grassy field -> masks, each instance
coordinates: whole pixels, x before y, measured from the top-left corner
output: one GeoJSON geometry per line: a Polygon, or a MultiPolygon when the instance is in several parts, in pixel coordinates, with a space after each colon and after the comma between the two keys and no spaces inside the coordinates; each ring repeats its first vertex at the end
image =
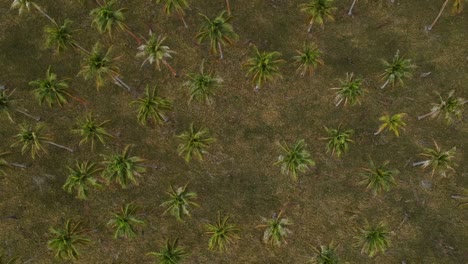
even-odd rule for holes
{"type": "Polygon", "coordinates": [[[116,30],[111,38],[91,26],[90,10],[96,7],[95,2],[36,0],[50,16],[59,21],[69,18],[79,30],[74,36],[81,45],[89,49],[98,41],[106,48],[112,46],[112,56],[121,56],[118,62],[123,80],[135,88],[130,92],[110,83],[98,91],[93,80],[87,81],[77,75],[84,56],[70,49],[58,55],[44,46],[44,27],[50,22],[35,11],[19,16],[17,11],[9,9],[11,0],[0,0],[0,84],[11,90],[15,88],[15,105],[41,118],[54,142],[75,148],[74,154],[48,145],[49,154],[33,160],[28,154],[21,155],[19,148],[11,148],[20,123],[33,124],[33,120],[13,113],[14,124],[4,114],[0,115],[0,152],[10,151],[7,161],[28,164],[28,169],[9,169],[6,176],[0,176],[0,249],[7,256],[20,256],[22,263],[61,263],[47,247],[50,226],[59,227],[67,218],[81,219],[90,230],[91,245],[79,247],[80,259],[73,263],[152,263],[153,259],[145,254],[161,247],[167,238],[180,238],[180,244],[191,253],[184,263],[306,263],[314,254],[313,247],[334,241],[342,263],[468,263],[468,210],[457,207],[458,203],[450,195],[460,195],[468,185],[468,177],[465,150],[468,146],[467,120],[448,125],[441,119],[418,120],[417,116],[428,112],[438,95],[454,90],[457,96],[468,98],[468,12],[452,17],[448,8],[430,34],[423,30],[436,16],[443,1],[425,0],[402,1],[370,0],[358,1],[353,18],[346,14],[351,1],[337,1],[336,21],[325,24],[324,30],[316,26],[308,35],[306,16],[298,11],[301,0],[232,0],[233,26],[240,37],[236,44],[225,48],[225,61],[209,53],[208,44],[197,45],[195,36],[201,22],[198,12],[213,17],[226,7],[223,0],[193,0],[186,17],[188,29],[175,17],[165,17],[160,6],[149,0],[119,1],[119,6],[126,7],[126,22],[135,34],[147,37],[148,30],[167,35],[167,45],[177,52],[171,62],[181,77],[175,78],[165,69],[159,72],[151,65],[140,66],[143,60],[135,58],[137,45],[127,33],[116,30]],[[102,161],[101,155],[122,151],[127,144],[135,144],[132,153],[146,159],[145,164],[156,165],[145,172],[138,185],[123,189],[115,183],[91,192],[88,201],[79,201],[62,189],[68,173],[66,166],[72,166],[76,160],[102,161]],[[72,100],[64,108],[40,106],[27,82],[44,77],[49,65],[60,78],[68,78],[72,93],[90,103],[86,107],[72,100]],[[251,43],[263,51],[279,51],[287,62],[281,68],[283,79],[267,85],[256,93],[243,65],[254,52],[251,43]],[[137,123],[135,108],[128,104],[142,95],[147,84],[151,86],[158,85],[160,94],[175,102],[168,122],[161,126],[142,126],[137,123]],[[224,79],[224,87],[217,92],[214,104],[210,106],[195,102],[189,103],[184,74],[198,70],[203,59],[207,70],[213,70],[224,79]],[[279,142],[292,143],[303,138],[317,165],[294,181],[273,164],[280,154],[279,142]],[[192,124],[206,126],[216,139],[204,161],[185,162],[177,153],[178,135],[192,124]],[[368,166],[369,156],[377,163],[387,160],[400,171],[396,178],[397,186],[387,193],[375,197],[358,184],[363,167],[368,166]],[[445,149],[457,146],[457,170],[444,178],[410,164],[418,160],[423,147],[431,147],[433,138],[445,149]],[[361,254],[353,236],[366,220],[372,223],[384,221],[391,231],[391,245],[388,251],[373,258],[361,254]],[[209,251],[204,225],[216,221],[217,211],[230,215],[241,230],[239,242],[224,253],[209,251]],[[197,193],[200,207],[192,209],[193,217],[179,223],[160,206],[170,185],[182,186],[188,182],[190,190],[197,193]],[[146,222],[135,239],[114,239],[112,230],[106,225],[113,212],[129,201],[141,207],[141,218],[146,222]],[[91,111],[102,120],[111,120],[107,130],[116,137],[90,151],[89,145],[78,145],[81,137],[71,132],[78,118],[91,111]],[[390,60],[397,50],[415,63],[414,79],[405,81],[405,87],[379,89],[382,59],[390,60]],[[366,93],[360,105],[335,108],[333,87],[350,71],[365,79],[366,93]],[[280,211],[293,222],[287,244],[275,248],[262,243],[261,217],[268,217],[280,211]],[[317,69],[313,76],[299,77],[291,59],[304,42],[315,42],[322,51],[325,64],[317,69]],[[326,152],[325,127],[336,127],[340,124],[355,131],[349,152],[338,159],[326,152]],[[379,125],[379,117],[386,113],[393,114],[408,113],[406,129],[399,138],[390,133],[373,135],[379,125]],[[421,181],[431,181],[431,189],[424,188],[421,181]],[[425,79],[420,74],[431,72],[425,79]]]}

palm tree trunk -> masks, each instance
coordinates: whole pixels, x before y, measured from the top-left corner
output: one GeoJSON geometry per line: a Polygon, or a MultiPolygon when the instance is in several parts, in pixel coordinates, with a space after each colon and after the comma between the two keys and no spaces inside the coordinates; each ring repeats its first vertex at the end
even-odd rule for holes
{"type": "Polygon", "coordinates": [[[54,19],[52,18],[40,8],[37,4],[33,3],[33,4],[36,9],[37,10],[43,15],[50,20],[53,24],[58,25],[54,19]]]}
{"type": "Polygon", "coordinates": [[[312,28],[313,22],[313,20],[311,20],[311,21],[308,28],[307,32],[310,33],[312,28]]]}
{"type": "Polygon", "coordinates": [[[413,166],[419,166],[424,164],[428,162],[426,161],[419,161],[421,162],[416,162],[411,165],[413,166]]]}
{"type": "Polygon", "coordinates": [[[185,20],[183,15],[180,13],[178,13],[179,16],[184,25],[185,28],[188,28],[188,26],[185,20]]]}
{"type": "Polygon", "coordinates": [[[358,0],[353,0],[353,2],[348,12],[348,16],[352,16],[354,14],[352,12],[355,5],[357,1],[358,0]]]}
{"type": "Polygon", "coordinates": [[[125,88],[129,91],[131,91],[131,87],[122,81],[119,77],[113,76],[111,76],[115,83],[118,84],[119,84],[125,88]]]}
{"type": "Polygon", "coordinates": [[[82,51],[88,55],[92,53],[90,52],[78,44],[76,43],[71,44],[76,48],[82,51]]]}
{"type": "Polygon", "coordinates": [[[54,146],[67,150],[71,152],[74,152],[74,150],[65,146],[49,141],[46,141],[44,142],[54,146]]]}
{"type": "Polygon", "coordinates": [[[258,92],[260,88],[260,84],[258,83],[257,83],[254,89],[254,92],[258,92]]]}
{"type": "Polygon", "coordinates": [[[83,99],[70,95],[69,94],[70,98],[71,98],[83,105],[87,105],[89,103],[83,99]]]}
{"type": "Polygon", "coordinates": [[[386,79],[388,80],[379,88],[383,89],[387,86],[390,81],[390,79],[386,79]]]}
{"type": "Polygon", "coordinates": [[[141,45],[141,39],[139,38],[131,31],[129,29],[126,25],[124,28],[124,29],[127,33],[131,35],[137,42],[138,45],[141,45]]]}
{"type": "Polygon", "coordinates": [[[444,3],[437,16],[431,25],[426,28],[428,29],[426,30],[431,31],[434,26],[437,22],[444,10],[446,6],[450,0],[446,0],[444,3]]]}
{"type": "Polygon", "coordinates": [[[226,0],[227,11],[228,15],[231,15],[231,11],[230,4],[229,0],[226,0]]]}
{"type": "Polygon", "coordinates": [[[36,117],[29,114],[23,111],[18,109],[14,109],[15,111],[24,115],[37,121],[40,121],[41,118],[40,117],[36,117]]]}
{"type": "Polygon", "coordinates": [[[170,64],[165,60],[162,60],[162,63],[171,71],[175,78],[176,76],[177,78],[177,73],[174,68],[172,68],[170,64]]]}
{"type": "Polygon", "coordinates": [[[428,113],[420,116],[418,116],[418,120],[420,120],[429,116],[433,115],[435,113],[432,111],[428,113]]]}
{"type": "Polygon", "coordinates": [[[223,60],[224,58],[224,56],[222,48],[221,42],[218,41],[218,47],[220,54],[220,59],[223,60]]]}
{"type": "Polygon", "coordinates": [[[12,163],[8,163],[9,167],[10,166],[21,168],[27,168],[28,166],[24,164],[12,163]]]}

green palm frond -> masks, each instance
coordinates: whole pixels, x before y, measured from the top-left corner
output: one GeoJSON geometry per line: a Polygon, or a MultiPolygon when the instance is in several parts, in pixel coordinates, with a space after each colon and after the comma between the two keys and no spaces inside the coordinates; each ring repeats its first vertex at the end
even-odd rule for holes
{"type": "Polygon", "coordinates": [[[147,84],[145,92],[145,96],[138,99],[129,104],[138,106],[138,111],[137,116],[139,123],[143,125],[147,125],[148,120],[153,120],[156,124],[161,124],[167,121],[166,112],[173,110],[172,102],[164,98],[157,95],[157,87],[150,89],[147,84]]]}
{"type": "Polygon", "coordinates": [[[135,226],[144,224],[144,221],[138,219],[137,216],[138,207],[135,205],[130,203],[122,206],[120,212],[117,213],[113,212],[112,215],[112,219],[106,224],[115,230],[114,234],[114,238],[132,238],[136,236],[136,231],[135,226]]]}
{"type": "Polygon", "coordinates": [[[68,102],[68,97],[72,97],[68,90],[69,87],[65,80],[58,80],[56,74],[51,71],[51,67],[49,67],[46,73],[46,78],[32,81],[28,84],[37,88],[33,91],[35,95],[38,99],[41,105],[45,103],[51,108],[56,102],[61,107],[68,102]]]}
{"type": "Polygon", "coordinates": [[[363,168],[364,172],[360,175],[364,178],[360,182],[361,185],[365,185],[367,189],[371,190],[375,195],[379,194],[383,192],[388,192],[391,187],[395,185],[395,181],[394,176],[400,172],[397,170],[388,169],[389,161],[385,161],[382,165],[378,166],[377,167],[371,159],[370,164],[370,168],[363,168]]]}
{"type": "Polygon", "coordinates": [[[387,227],[382,221],[376,225],[371,225],[366,222],[364,228],[359,229],[359,234],[355,237],[357,246],[361,247],[361,254],[368,254],[369,257],[373,257],[380,252],[383,253],[387,250],[390,245],[389,237],[390,233],[387,229],[387,227]]]}
{"type": "Polygon", "coordinates": [[[410,59],[405,59],[404,56],[400,56],[398,50],[393,59],[391,63],[385,60],[382,60],[385,69],[381,76],[382,81],[386,81],[381,87],[381,89],[385,88],[388,84],[392,84],[393,87],[397,81],[400,85],[404,86],[404,79],[408,79],[412,77],[412,71],[416,66],[412,63],[410,59]]]}
{"type": "Polygon", "coordinates": [[[232,45],[234,41],[238,39],[238,35],[234,31],[233,27],[230,23],[232,16],[226,15],[226,11],[222,11],[219,15],[212,20],[205,15],[200,13],[200,15],[203,19],[202,25],[196,37],[199,43],[201,43],[208,39],[210,45],[210,49],[212,53],[217,54],[219,51],[221,55],[221,59],[223,59],[222,47],[228,44],[232,45]]]}
{"type": "Polygon", "coordinates": [[[237,234],[239,230],[235,224],[228,223],[230,217],[226,216],[222,219],[218,212],[218,218],[216,224],[212,225],[212,224],[205,224],[206,232],[210,237],[208,244],[208,249],[213,250],[225,251],[229,245],[233,243],[240,238],[237,234]]]}
{"type": "Polygon", "coordinates": [[[293,223],[286,218],[281,218],[282,212],[278,213],[280,214],[275,215],[271,218],[266,218],[262,217],[263,224],[256,226],[259,228],[265,228],[262,240],[264,243],[273,245],[274,246],[280,246],[283,242],[286,243],[285,238],[292,232],[286,227],[293,223]]]}
{"type": "Polygon", "coordinates": [[[210,146],[211,143],[215,142],[215,139],[209,136],[209,130],[205,128],[195,128],[192,122],[188,130],[177,136],[182,142],[178,147],[178,152],[180,156],[183,156],[188,163],[194,156],[200,160],[203,160],[204,154],[207,153],[206,148],[210,146]]]}
{"type": "Polygon", "coordinates": [[[181,221],[183,216],[184,215],[191,216],[189,210],[191,206],[200,206],[190,200],[198,198],[196,192],[190,192],[187,190],[188,182],[185,186],[175,189],[171,184],[170,189],[167,193],[170,198],[159,206],[166,207],[166,209],[163,214],[169,213],[174,216],[175,216],[177,220],[181,221]]]}
{"type": "Polygon", "coordinates": [[[376,135],[380,133],[385,130],[393,131],[397,138],[400,134],[398,130],[403,129],[403,131],[406,124],[403,120],[403,118],[408,115],[405,113],[399,113],[391,116],[387,114],[388,115],[381,116],[379,119],[382,123],[379,128],[379,129],[373,134],[376,135]]]}
{"type": "Polygon", "coordinates": [[[342,102],[345,107],[349,101],[350,105],[360,104],[360,99],[364,94],[364,90],[362,87],[363,79],[359,78],[355,78],[353,73],[346,73],[346,79],[342,80],[340,78],[340,87],[332,88],[331,89],[336,91],[335,102],[335,106],[339,106],[342,102]]]}
{"type": "Polygon", "coordinates": [[[291,175],[294,180],[297,180],[298,173],[305,173],[309,168],[309,166],[315,166],[315,162],[310,158],[311,156],[309,152],[305,149],[306,145],[304,139],[298,141],[291,146],[284,144],[279,144],[283,152],[278,158],[278,161],[274,164],[281,166],[281,173],[287,175],[291,175]]]}
{"type": "Polygon", "coordinates": [[[190,97],[189,101],[195,100],[199,101],[203,101],[207,104],[211,104],[215,95],[215,91],[222,86],[223,79],[215,75],[211,72],[206,74],[204,71],[204,63],[202,62],[199,73],[190,73],[186,75],[189,80],[183,84],[188,87],[190,91],[190,97]]]}
{"type": "Polygon", "coordinates": [[[179,246],[178,243],[178,239],[176,239],[171,243],[168,238],[166,241],[164,246],[160,251],[156,252],[151,252],[146,255],[148,255],[153,256],[157,258],[159,264],[177,264],[184,260],[189,254],[184,248],[179,246]]]}
{"type": "Polygon", "coordinates": [[[90,239],[83,235],[87,230],[81,229],[81,222],[79,221],[75,223],[70,219],[66,221],[64,228],[56,228],[50,227],[49,231],[53,237],[52,239],[48,241],[48,248],[55,252],[55,257],[62,259],[78,259],[79,253],[76,247],[80,245],[85,245],[90,243],[92,241],[90,239]]]}
{"type": "Polygon", "coordinates": [[[341,125],[336,129],[330,129],[326,127],[325,128],[326,132],[328,135],[328,137],[322,139],[328,140],[327,145],[327,153],[331,152],[332,156],[334,153],[338,157],[347,152],[348,152],[349,147],[349,143],[353,143],[354,142],[351,138],[351,137],[354,133],[355,132],[351,129],[346,130],[342,131],[341,129],[341,125]]]}
{"type": "Polygon", "coordinates": [[[313,72],[319,65],[325,64],[321,58],[322,53],[314,42],[309,44],[304,44],[303,49],[295,51],[299,54],[293,57],[294,63],[298,65],[297,72],[300,72],[300,76],[304,76],[308,71],[311,76],[313,72]]]}
{"type": "Polygon", "coordinates": [[[248,59],[245,66],[248,67],[247,76],[252,76],[252,82],[256,85],[255,90],[259,90],[263,83],[270,82],[274,82],[277,78],[283,78],[279,70],[279,65],[285,61],[277,58],[281,56],[281,53],[277,52],[261,52],[254,46],[255,56],[248,59]]]}
{"type": "Polygon", "coordinates": [[[124,150],[122,154],[116,154],[104,156],[103,164],[106,166],[102,173],[102,175],[107,181],[109,184],[112,180],[121,185],[122,188],[126,188],[131,181],[134,185],[138,185],[136,178],[137,177],[141,176],[141,173],[147,171],[140,164],[143,160],[142,158],[135,156],[130,157],[129,153],[130,151],[131,145],[127,145],[124,150]]]}
{"type": "Polygon", "coordinates": [[[20,125],[20,132],[14,137],[18,140],[11,145],[13,147],[17,146],[21,146],[21,153],[23,154],[29,151],[33,159],[38,156],[42,153],[40,152],[47,153],[46,149],[42,145],[43,141],[50,139],[42,135],[43,125],[39,124],[34,127],[25,125],[20,125]]]}
{"type": "Polygon", "coordinates": [[[336,254],[336,246],[334,246],[332,242],[328,245],[322,245],[317,248],[315,247],[313,248],[316,254],[316,256],[315,257],[311,259],[310,263],[317,264],[337,264],[339,263],[339,259],[336,254]]]}
{"type": "Polygon", "coordinates": [[[101,48],[99,43],[96,43],[93,47],[90,54],[85,58],[82,64],[81,69],[78,74],[79,75],[83,76],[85,80],[95,79],[97,88],[103,87],[106,76],[107,77],[115,81],[115,77],[119,76],[119,68],[113,64],[117,58],[111,58],[110,55],[112,49],[110,47],[105,53],[101,48]]]}
{"type": "Polygon", "coordinates": [[[89,140],[91,144],[91,150],[94,150],[94,142],[97,141],[101,142],[104,146],[106,137],[113,137],[105,130],[104,125],[111,121],[107,120],[102,122],[97,122],[94,117],[92,113],[88,113],[84,118],[77,121],[77,127],[79,128],[72,130],[77,133],[78,133],[83,137],[79,144],[87,143],[89,140]]]}
{"type": "Polygon", "coordinates": [[[125,30],[126,26],[124,22],[125,18],[123,13],[125,10],[124,8],[118,9],[115,8],[116,0],[105,0],[103,5],[91,10],[90,15],[93,18],[92,23],[97,28],[100,33],[109,33],[111,36],[113,28],[118,27],[123,30],[125,30]]]}
{"type": "Polygon", "coordinates": [[[88,197],[90,187],[99,187],[101,186],[93,176],[97,174],[101,169],[97,168],[95,163],[89,162],[84,162],[80,163],[77,161],[74,168],[68,167],[69,173],[68,177],[65,183],[62,188],[69,193],[76,191],[76,198],[84,200],[88,197]]]}

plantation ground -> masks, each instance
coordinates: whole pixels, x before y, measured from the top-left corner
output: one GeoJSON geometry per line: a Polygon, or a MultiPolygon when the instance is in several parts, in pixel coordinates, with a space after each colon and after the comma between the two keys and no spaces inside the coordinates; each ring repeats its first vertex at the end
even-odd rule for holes
{"type": "MultiPolygon", "coordinates": [[[[171,62],[180,75],[198,70],[204,58],[206,69],[215,70],[224,80],[224,87],[219,90],[212,106],[188,102],[187,88],[182,86],[184,78],[173,78],[166,69],[158,73],[150,64],[140,68],[142,60],[135,58],[137,43],[128,35],[117,30],[112,39],[91,27],[90,10],[96,6],[94,2],[36,0],[56,20],[72,19],[79,30],[75,36],[81,45],[89,49],[97,40],[105,47],[112,46],[124,79],[135,89],[130,93],[110,83],[97,92],[94,82],[76,76],[84,56],[69,49],[58,56],[44,47],[43,27],[51,22],[36,13],[20,16],[9,8],[11,1],[0,0],[0,83],[11,89],[16,88],[17,105],[42,118],[55,142],[67,145],[78,151],[71,153],[49,146],[49,154],[33,161],[11,146],[19,126],[10,122],[4,114],[0,116],[0,151],[13,151],[7,158],[11,162],[30,164],[27,169],[13,169],[0,178],[0,247],[8,256],[15,255],[29,263],[59,263],[47,249],[48,228],[61,226],[67,218],[82,219],[91,230],[92,245],[80,247],[81,259],[75,263],[153,263],[146,253],[160,248],[166,238],[180,238],[180,244],[192,253],[185,263],[305,263],[313,253],[312,247],[332,241],[339,244],[338,254],[344,263],[468,263],[468,210],[459,208],[450,195],[461,194],[468,185],[466,155],[468,128],[466,121],[447,126],[442,120],[417,120],[417,116],[430,111],[430,103],[437,100],[436,91],[445,94],[454,89],[457,96],[468,98],[468,12],[450,17],[448,8],[430,34],[423,30],[437,14],[443,1],[416,0],[410,1],[358,1],[353,18],[346,16],[351,1],[337,1],[336,22],[326,23],[324,31],[316,27],[307,35],[306,17],[299,12],[298,5],[306,1],[273,0],[269,1],[232,0],[233,25],[240,38],[234,46],[225,48],[225,61],[209,54],[207,44],[197,45],[194,37],[201,21],[197,13],[201,12],[213,17],[226,6],[222,0],[194,0],[186,18],[190,28],[186,30],[178,19],[164,17],[160,6],[149,0],[121,1],[119,6],[127,7],[126,20],[133,32],[146,37],[150,27],[155,33],[168,35],[167,44],[177,53],[171,62]],[[67,175],[66,166],[80,160],[102,161],[101,154],[120,152],[127,144],[135,144],[132,153],[146,159],[145,164],[157,165],[157,169],[149,169],[139,180],[140,184],[123,190],[114,184],[91,192],[89,201],[79,201],[61,189],[67,175]],[[253,52],[250,43],[258,46],[260,50],[279,51],[287,62],[281,67],[284,79],[255,93],[242,65],[253,52]],[[86,108],[74,101],[62,108],[40,107],[27,82],[44,77],[49,64],[60,78],[68,78],[73,94],[90,102],[86,108]],[[167,124],[160,127],[142,127],[137,123],[135,110],[127,104],[142,94],[146,84],[160,86],[160,94],[173,100],[175,108],[167,124]],[[280,153],[277,142],[293,142],[304,138],[317,166],[294,182],[273,165],[280,153]],[[187,129],[191,122],[208,127],[217,139],[205,161],[185,163],[177,154],[177,135],[187,129]],[[370,259],[354,246],[355,229],[363,225],[366,218],[371,222],[385,221],[392,231],[392,245],[386,253],[370,259]],[[445,149],[456,146],[458,167],[448,178],[430,177],[430,171],[412,167],[423,147],[431,147],[433,138],[445,149]],[[242,231],[239,243],[224,254],[209,251],[203,225],[214,222],[218,211],[231,215],[242,231]],[[357,184],[362,167],[368,166],[369,157],[379,163],[385,160],[400,171],[396,187],[386,194],[376,197],[357,184]],[[115,240],[106,224],[111,213],[127,202],[133,202],[143,208],[141,217],[146,223],[139,236],[132,240],[115,240]],[[188,182],[190,190],[198,193],[200,207],[194,209],[192,218],[179,223],[171,216],[162,216],[161,203],[170,184],[181,186],[188,182]],[[83,115],[90,110],[102,120],[110,119],[108,131],[118,136],[91,153],[87,145],[78,146],[79,136],[71,132],[77,118],[83,115]],[[379,89],[379,75],[383,69],[380,59],[391,59],[398,49],[418,66],[404,87],[379,89]],[[281,210],[294,224],[287,244],[274,249],[261,243],[260,216],[268,217],[281,210]],[[336,87],[347,71],[365,78],[367,92],[361,106],[334,107],[334,93],[329,88],[336,87]],[[290,58],[307,41],[314,41],[324,53],[325,64],[311,77],[299,78],[290,58]],[[340,160],[326,153],[323,126],[336,127],[340,125],[355,130],[354,143],[340,160]],[[398,139],[388,132],[374,137],[381,114],[408,113],[406,130],[398,139]],[[421,180],[431,180],[432,188],[424,189],[421,180]],[[424,72],[432,72],[427,78],[419,77],[424,72]]],[[[17,123],[32,123],[16,113],[13,117],[17,123]]]]}

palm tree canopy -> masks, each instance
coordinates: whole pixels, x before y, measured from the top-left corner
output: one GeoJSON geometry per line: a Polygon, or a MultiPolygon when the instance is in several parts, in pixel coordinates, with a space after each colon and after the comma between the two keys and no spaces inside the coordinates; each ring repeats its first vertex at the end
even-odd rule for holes
{"type": "Polygon", "coordinates": [[[56,74],[51,71],[51,67],[49,67],[46,73],[46,79],[41,79],[34,81],[32,81],[28,84],[37,88],[33,91],[41,104],[46,103],[51,107],[56,103],[61,106],[68,102],[67,96],[68,97],[72,96],[68,92],[68,85],[65,80],[58,80],[56,74]]]}
{"type": "Polygon", "coordinates": [[[222,44],[223,45],[229,44],[232,45],[234,40],[238,39],[238,35],[234,31],[233,26],[229,23],[233,17],[228,15],[225,17],[227,11],[222,11],[217,17],[212,20],[205,15],[204,14],[200,14],[204,20],[198,34],[195,36],[200,44],[208,38],[210,42],[210,48],[213,53],[217,53],[218,45],[222,44]]]}
{"type": "Polygon", "coordinates": [[[205,224],[207,234],[211,235],[209,241],[208,246],[210,250],[218,249],[220,251],[225,251],[228,245],[241,238],[236,234],[239,230],[235,224],[228,223],[230,217],[226,216],[222,219],[218,212],[218,218],[216,224],[205,224]]]}
{"type": "Polygon", "coordinates": [[[343,105],[347,105],[348,101],[351,105],[360,104],[360,99],[364,94],[364,89],[362,88],[362,84],[363,80],[360,78],[355,78],[353,73],[346,73],[346,80],[339,80],[341,86],[336,88],[331,88],[332,90],[336,90],[335,103],[336,106],[340,105],[343,101],[343,105]]]}
{"type": "Polygon", "coordinates": [[[369,255],[369,257],[373,257],[380,252],[384,253],[390,245],[389,237],[390,233],[387,229],[387,227],[382,221],[376,225],[371,225],[367,223],[365,227],[359,230],[359,235],[356,237],[358,246],[361,246],[361,254],[365,253],[369,255]]]}
{"type": "Polygon", "coordinates": [[[130,203],[122,206],[119,213],[112,213],[113,218],[106,224],[115,229],[114,238],[124,237],[125,238],[131,238],[136,236],[135,225],[144,224],[144,222],[136,217],[137,212],[138,208],[136,205],[130,203]]]}
{"type": "Polygon", "coordinates": [[[382,88],[388,83],[392,84],[394,87],[395,82],[399,82],[402,86],[404,84],[403,79],[407,79],[412,77],[412,71],[416,66],[412,64],[411,60],[399,55],[399,50],[393,58],[392,63],[385,60],[382,60],[385,70],[381,75],[382,80],[385,80],[386,82],[382,88]]]}
{"type": "Polygon", "coordinates": [[[278,161],[274,164],[281,166],[281,172],[286,175],[291,174],[294,180],[297,180],[297,176],[299,172],[304,173],[309,169],[309,166],[314,166],[315,162],[310,158],[311,156],[309,152],[305,149],[306,145],[304,139],[298,141],[290,147],[291,146],[280,144],[281,149],[283,150],[283,154],[278,157],[278,161]]]}
{"type": "Polygon", "coordinates": [[[95,78],[97,87],[101,87],[104,83],[104,79],[106,75],[112,78],[119,75],[119,69],[114,64],[115,58],[110,58],[110,55],[112,48],[110,48],[104,53],[101,48],[99,43],[96,43],[93,47],[91,53],[85,59],[78,74],[83,76],[85,80],[95,78]]]}
{"type": "Polygon", "coordinates": [[[130,151],[131,145],[127,145],[122,154],[115,154],[107,156],[104,156],[104,160],[103,164],[107,166],[103,171],[103,176],[108,182],[113,181],[121,185],[122,188],[126,188],[131,181],[136,185],[138,184],[136,177],[142,175],[139,173],[146,172],[145,168],[140,165],[141,162],[144,161],[142,158],[135,156],[130,157],[129,153],[130,151]]]}
{"type": "Polygon", "coordinates": [[[157,69],[159,70],[161,69],[160,64],[168,59],[172,59],[172,54],[177,53],[169,48],[171,47],[162,44],[167,38],[161,35],[157,36],[151,33],[149,40],[145,41],[147,42],[138,47],[139,52],[137,53],[137,57],[146,57],[142,64],[142,67],[147,61],[151,64],[155,63],[157,69]]]}
{"type": "Polygon", "coordinates": [[[103,144],[105,144],[105,137],[113,137],[105,130],[104,125],[111,121],[110,120],[106,120],[102,122],[97,122],[94,117],[92,113],[88,113],[85,118],[77,122],[78,129],[73,130],[78,133],[83,137],[79,144],[80,145],[89,141],[91,142],[91,150],[95,149],[94,148],[94,143],[96,139],[103,144]]]}
{"type": "Polygon", "coordinates": [[[374,196],[384,191],[386,192],[390,190],[391,187],[395,185],[395,181],[394,176],[400,172],[397,170],[392,170],[388,168],[389,161],[385,161],[383,164],[378,166],[371,160],[370,163],[370,168],[364,168],[364,173],[360,174],[363,178],[360,184],[365,185],[367,189],[373,190],[374,196]]]}
{"type": "Polygon", "coordinates": [[[281,53],[277,52],[262,52],[261,54],[257,47],[254,47],[255,52],[255,56],[248,59],[246,65],[248,68],[247,76],[251,76],[254,83],[259,87],[264,83],[269,81],[273,81],[282,76],[279,70],[279,64],[285,61],[277,58],[281,56],[281,53]]]}
{"type": "Polygon", "coordinates": [[[205,128],[195,128],[192,122],[190,126],[188,131],[186,131],[179,135],[177,137],[183,141],[178,147],[178,151],[180,156],[184,156],[184,158],[188,163],[194,155],[196,157],[200,160],[203,160],[203,157],[206,152],[206,148],[216,140],[209,136],[209,130],[205,128]]]}
{"type": "Polygon", "coordinates": [[[353,143],[354,142],[351,138],[351,137],[354,133],[354,131],[350,129],[343,131],[341,130],[341,126],[340,126],[336,129],[330,129],[326,127],[325,128],[326,131],[328,135],[328,137],[324,138],[324,139],[328,140],[327,147],[327,152],[331,152],[332,155],[335,154],[339,157],[343,154],[347,152],[349,148],[349,143],[353,143]]]}
{"type": "Polygon", "coordinates": [[[266,218],[262,217],[262,222],[265,223],[257,226],[261,228],[266,228],[262,239],[264,243],[268,244],[269,243],[275,246],[280,246],[285,239],[291,232],[287,227],[293,223],[286,218],[281,218],[282,212],[277,215],[276,214],[271,218],[266,218]]]}
{"type": "Polygon", "coordinates": [[[175,189],[171,184],[170,189],[167,193],[169,195],[170,199],[162,203],[160,206],[167,207],[163,214],[165,214],[168,212],[172,215],[176,217],[177,220],[181,221],[183,216],[184,215],[191,216],[190,212],[189,210],[190,206],[198,206],[198,204],[190,200],[198,198],[196,192],[190,192],[187,190],[188,182],[185,186],[175,189]]]}
{"type": "Polygon", "coordinates": [[[49,138],[42,135],[43,125],[39,124],[34,127],[24,125],[20,125],[20,129],[19,133],[15,136],[18,140],[12,144],[12,147],[19,145],[21,145],[21,153],[23,154],[29,150],[33,159],[37,156],[42,152],[48,153],[42,145],[42,141],[49,140],[49,138]]]}
{"type": "Polygon", "coordinates": [[[177,264],[184,259],[189,255],[188,252],[186,252],[184,248],[179,246],[178,243],[178,239],[176,239],[171,243],[168,238],[168,240],[166,240],[165,246],[158,252],[151,252],[147,254],[155,257],[160,261],[157,263],[164,264],[177,264]]]}
{"type": "Polygon", "coordinates": [[[223,79],[219,77],[214,75],[212,72],[208,73],[204,73],[204,63],[202,62],[199,73],[190,73],[186,75],[189,80],[183,84],[188,87],[189,87],[190,91],[190,97],[189,101],[195,100],[204,101],[208,104],[210,104],[213,102],[213,98],[215,94],[215,90],[222,86],[223,79]]]}
{"type": "Polygon", "coordinates": [[[166,15],[169,15],[173,13],[174,11],[180,14],[180,15],[184,15],[185,13],[184,9],[190,8],[189,7],[188,0],[156,0],[156,3],[161,4],[159,3],[164,2],[164,8],[163,8],[166,15]]]}
{"type": "Polygon", "coordinates": [[[81,228],[81,222],[74,223],[71,219],[67,220],[63,229],[61,228],[56,229],[50,226],[49,232],[52,234],[53,238],[48,241],[48,245],[49,249],[55,251],[55,256],[61,259],[65,258],[76,259],[78,258],[79,253],[76,248],[76,246],[90,244],[91,240],[83,235],[87,231],[81,228]]]}
{"type": "Polygon", "coordinates": [[[76,197],[83,200],[87,199],[89,191],[89,187],[97,187],[101,186],[93,176],[102,169],[96,168],[96,163],[85,162],[81,163],[77,162],[74,168],[68,166],[69,174],[65,184],[61,187],[69,193],[72,193],[75,189],[77,193],[76,197]]]}
{"type": "Polygon", "coordinates": [[[30,10],[31,7],[35,7],[36,4],[33,2],[29,0],[14,0],[11,5],[11,9],[18,9],[20,16],[23,12],[27,11],[31,11],[30,10]]]}
{"type": "Polygon", "coordinates": [[[173,109],[172,102],[164,98],[157,95],[157,87],[150,89],[147,84],[145,92],[145,96],[131,102],[130,104],[138,106],[138,112],[137,117],[140,124],[145,125],[147,124],[148,120],[152,120],[156,123],[162,123],[167,120],[166,111],[170,111],[173,109]]]}
{"type": "Polygon", "coordinates": [[[108,32],[111,36],[112,30],[115,26],[117,26],[122,29],[126,28],[124,21],[125,18],[123,12],[125,10],[124,8],[118,9],[115,8],[116,0],[105,0],[104,5],[98,7],[92,10],[91,10],[90,14],[93,18],[92,24],[95,25],[99,32],[102,33],[108,32]]]}
{"type": "Polygon", "coordinates": [[[71,29],[72,21],[66,18],[62,25],[54,25],[45,27],[46,40],[45,42],[47,47],[55,47],[56,52],[58,53],[62,51],[68,47],[76,44],[73,38],[73,30],[71,29]]]}
{"type": "Polygon", "coordinates": [[[374,134],[378,134],[386,129],[387,129],[394,132],[394,133],[398,138],[399,134],[399,129],[403,129],[407,125],[406,124],[403,120],[403,118],[408,115],[405,113],[397,113],[399,114],[389,115],[388,114],[381,117],[379,119],[382,123],[379,128],[377,132],[374,134]]]}
{"type": "Polygon", "coordinates": [[[309,16],[310,21],[309,24],[313,24],[314,22],[322,26],[323,28],[324,22],[327,19],[331,21],[334,21],[333,12],[337,9],[331,5],[334,3],[334,0],[311,0],[307,3],[300,5],[301,11],[305,13],[309,16]]]}
{"type": "Polygon", "coordinates": [[[297,69],[297,71],[301,73],[303,77],[308,70],[311,75],[313,72],[313,70],[319,66],[324,64],[323,60],[321,59],[322,53],[318,48],[316,44],[314,43],[310,43],[312,44],[304,44],[304,46],[302,50],[297,50],[296,53],[299,54],[293,57],[295,64],[299,65],[297,69]]]}

